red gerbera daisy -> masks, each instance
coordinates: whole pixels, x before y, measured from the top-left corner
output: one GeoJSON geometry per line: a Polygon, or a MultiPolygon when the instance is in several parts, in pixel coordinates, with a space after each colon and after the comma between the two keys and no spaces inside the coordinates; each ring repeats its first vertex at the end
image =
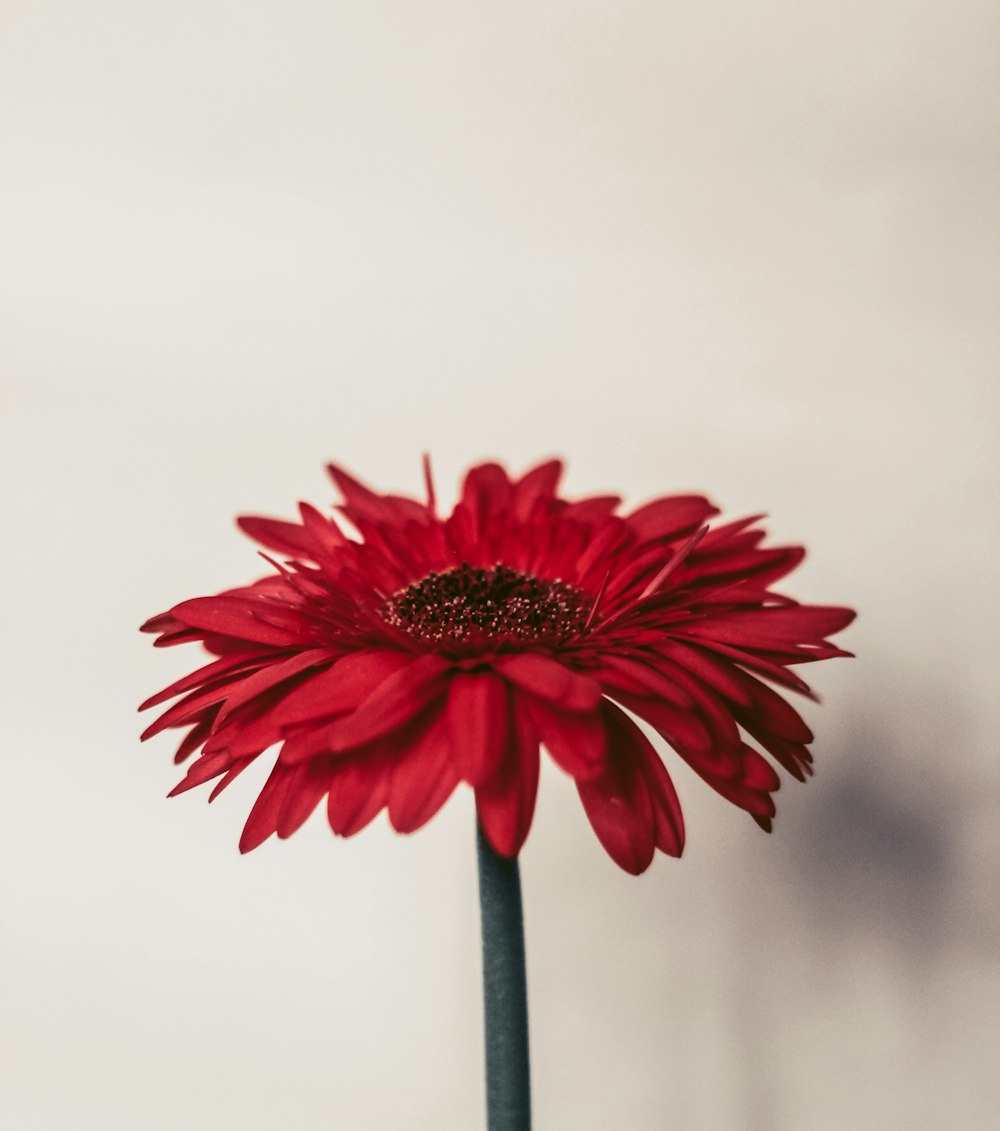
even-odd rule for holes
{"type": "Polygon", "coordinates": [[[625,871],[642,873],[657,849],[678,857],[685,838],[680,805],[666,767],[630,714],[648,722],[707,783],[769,831],[780,777],[751,739],[797,780],[811,772],[810,729],[770,684],[812,696],[792,665],[848,654],[826,640],[854,619],[851,609],[801,605],[770,588],[803,559],[801,546],[763,547],[759,516],[709,527],[718,510],[702,495],[667,496],[622,515],[616,495],[566,501],[556,494],[562,464],[552,460],[513,480],[492,462],[470,469],[451,515],[439,517],[426,463],[427,501],[375,493],[334,465],[328,468],[345,501],[338,509],[358,533],[350,537],[333,518],[301,503],[299,523],[256,517],[240,518],[241,529],[284,560],[267,559],[275,572],[249,585],[181,603],[143,625],[163,646],[198,640],[216,659],[144,702],[143,709],[182,695],[142,736],[186,726],[176,761],[202,750],[173,794],[218,778],[211,800],[261,753],[280,743],[276,763],[248,818],[239,847],[248,852],[274,833],[287,838],[325,797],[330,825],[341,836],[358,832],[385,807],[395,830],[412,833],[432,817],[462,781],[474,788],[480,824],[498,854],[516,856],[530,828],[538,782],[540,745],[574,780],[589,821],[606,851],[625,871]]]}

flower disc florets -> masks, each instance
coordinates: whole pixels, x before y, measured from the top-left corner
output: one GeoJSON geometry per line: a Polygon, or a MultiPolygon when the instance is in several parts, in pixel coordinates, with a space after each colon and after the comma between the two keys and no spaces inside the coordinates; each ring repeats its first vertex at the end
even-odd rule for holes
{"type": "Polygon", "coordinates": [[[423,641],[441,646],[512,643],[557,644],[583,630],[592,600],[578,588],[558,580],[542,579],[499,564],[491,568],[473,567],[464,562],[460,567],[432,573],[391,595],[380,611],[385,622],[423,641]]]}

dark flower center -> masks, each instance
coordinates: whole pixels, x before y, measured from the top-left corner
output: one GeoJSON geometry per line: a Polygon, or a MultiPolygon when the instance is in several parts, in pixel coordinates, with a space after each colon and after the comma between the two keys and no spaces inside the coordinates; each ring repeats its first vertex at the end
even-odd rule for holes
{"type": "Polygon", "coordinates": [[[387,623],[421,639],[444,644],[502,639],[554,643],[580,632],[585,625],[592,600],[582,591],[562,581],[543,579],[498,564],[490,569],[463,565],[440,572],[434,572],[389,596],[381,610],[381,616],[387,623]]]}

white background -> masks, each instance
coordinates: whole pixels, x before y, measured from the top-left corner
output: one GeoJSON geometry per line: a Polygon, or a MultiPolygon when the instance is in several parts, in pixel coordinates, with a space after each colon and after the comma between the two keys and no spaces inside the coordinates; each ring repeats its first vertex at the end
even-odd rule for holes
{"type": "Polygon", "coordinates": [[[515,470],[554,452],[570,458],[569,494],[620,489],[632,503],[673,490],[706,489],[732,516],[767,509],[775,538],[808,543],[812,556],[786,588],[801,599],[857,605],[861,618],[843,639],[860,657],[815,667],[818,778],[783,788],[772,839],[669,758],[688,815],[689,850],[632,880],[603,856],[567,779],[549,769],[523,859],[537,1121],[540,1131],[983,1129],[997,1125],[998,848],[997,364],[1000,327],[997,8],[986,0],[615,2],[90,3],[6,1],[0,8],[1,621],[0,1123],[11,1131],[468,1130],[483,1126],[473,803],[465,790],[418,836],[395,838],[383,820],[352,841],[333,840],[319,815],[293,838],[240,858],[235,842],[267,766],[249,772],[209,810],[200,791],[169,802],[171,738],[139,748],[135,703],[196,663],[194,654],[154,652],[134,629],[151,612],[256,576],[260,561],[231,525],[235,513],[293,514],[296,500],[333,501],[321,464],[334,457],[384,489],[419,491],[419,453],[433,453],[443,494],[472,460],[500,456],[515,470]]]}

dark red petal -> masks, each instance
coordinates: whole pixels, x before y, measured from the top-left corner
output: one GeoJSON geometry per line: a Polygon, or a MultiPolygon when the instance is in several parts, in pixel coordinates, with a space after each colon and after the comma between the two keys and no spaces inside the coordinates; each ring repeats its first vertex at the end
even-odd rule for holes
{"type": "Polygon", "coordinates": [[[594,674],[605,687],[616,687],[634,694],[651,695],[664,700],[683,710],[692,707],[692,698],[683,688],[649,664],[622,655],[606,652],[600,656],[601,666],[594,674]]]}
{"type": "Polygon", "coordinates": [[[760,753],[745,743],[741,743],[741,753],[743,761],[740,776],[741,783],[750,789],[759,791],[772,792],[780,789],[780,778],[774,769],[760,753]]]}
{"type": "Polygon", "coordinates": [[[684,668],[663,657],[658,661],[665,676],[670,678],[687,691],[698,714],[710,729],[715,743],[731,744],[739,741],[739,733],[732,707],[727,703],[710,687],[702,683],[684,668]]]}
{"type": "Polygon", "coordinates": [[[232,719],[223,727],[211,735],[205,746],[206,752],[227,751],[234,760],[255,756],[267,748],[279,742],[282,737],[280,729],[276,724],[272,713],[265,710],[260,714],[254,714],[252,718],[241,717],[232,719]]]}
{"type": "Polygon", "coordinates": [[[226,752],[219,753],[204,753],[190,766],[184,779],[169,792],[168,797],[176,796],[200,785],[223,773],[229,767],[231,760],[226,752]]]}
{"type": "Polygon", "coordinates": [[[401,496],[378,494],[336,465],[328,463],[327,470],[344,497],[346,505],[340,508],[355,525],[382,522],[399,525],[411,520],[425,521],[427,517],[427,508],[415,500],[401,496]]]}
{"type": "Polygon", "coordinates": [[[322,756],[331,755],[329,736],[332,724],[328,723],[307,723],[298,728],[284,740],[278,757],[288,765],[295,765],[322,756]]]}
{"type": "Polygon", "coordinates": [[[781,738],[798,743],[811,743],[814,737],[810,729],[796,711],[777,693],[747,673],[741,673],[741,678],[753,701],[751,708],[735,707],[736,715],[742,724],[750,718],[760,727],[781,738]]]}
{"type": "Polygon", "coordinates": [[[159,634],[163,632],[171,632],[176,631],[179,626],[169,612],[157,614],[147,619],[140,627],[139,631],[143,633],[148,633],[159,634]]]}
{"type": "Polygon", "coordinates": [[[625,522],[641,542],[675,537],[701,526],[708,518],[720,512],[707,498],[697,495],[681,495],[657,499],[637,509],[625,518],[625,522]]]}
{"type": "Polygon", "coordinates": [[[221,676],[240,671],[241,677],[247,674],[247,670],[259,667],[276,659],[283,659],[285,654],[272,651],[255,651],[226,656],[211,662],[175,682],[144,701],[139,707],[140,711],[146,710],[197,686],[211,682],[221,676]]]}
{"type": "Polygon", "coordinates": [[[252,700],[282,683],[320,664],[329,664],[334,658],[328,649],[312,649],[297,654],[281,662],[273,664],[248,676],[244,676],[227,698],[218,715],[218,721],[220,725],[231,713],[252,700]]]}
{"type": "Polygon", "coordinates": [[[328,558],[334,558],[338,550],[349,541],[333,520],[309,504],[302,502],[299,507],[304,526],[321,554],[328,558]]]}
{"type": "Polygon", "coordinates": [[[692,645],[671,640],[663,643],[658,650],[675,662],[679,664],[718,693],[731,700],[749,706],[751,701],[749,694],[733,669],[733,665],[725,663],[692,645]]]}
{"type": "MultiPolygon", "coordinates": [[[[791,663],[792,659],[782,658],[780,662],[775,662],[756,653],[752,653],[713,641],[709,642],[699,642],[714,655],[722,656],[734,661],[741,668],[748,668],[766,677],[773,682],[797,691],[815,700],[816,696],[807,683],[793,673],[780,665],[784,663],[791,663]]],[[[749,696],[742,684],[740,697],[727,695],[743,705],[749,706],[749,696]]],[[[726,665],[730,673],[738,679],[739,673],[732,664],[726,665]]]]}
{"type": "Polygon", "coordinates": [[[301,525],[281,520],[255,516],[239,516],[236,521],[240,529],[250,537],[261,544],[288,556],[312,558],[313,552],[313,541],[309,534],[301,525]]]}
{"type": "Polygon", "coordinates": [[[514,709],[511,714],[506,752],[499,771],[490,782],[476,790],[477,814],[485,835],[497,853],[508,858],[516,856],[521,848],[530,828],[536,800],[540,765],[538,739],[530,722],[524,712],[514,709]]]}
{"type": "Polygon", "coordinates": [[[472,674],[456,674],[451,678],[445,711],[455,760],[462,778],[474,786],[480,785],[489,779],[497,770],[506,746],[507,714],[507,694],[504,682],[494,674],[487,672],[472,674]]]}
{"type": "Polygon", "coordinates": [[[705,778],[709,785],[728,801],[757,818],[769,819],[775,815],[775,803],[768,793],[750,789],[738,781],[730,780],[716,780],[705,778]]]}
{"type": "Polygon", "coordinates": [[[615,495],[589,497],[567,504],[561,514],[575,521],[588,523],[601,521],[610,517],[621,501],[621,497],[615,495]]]}
{"type": "Polygon", "coordinates": [[[239,848],[241,853],[249,852],[260,845],[277,830],[278,817],[285,800],[289,786],[294,777],[294,770],[278,762],[273,769],[254,805],[245,825],[240,841],[239,848]]]}
{"type": "Polygon", "coordinates": [[[399,833],[412,833],[429,821],[450,796],[460,779],[453,757],[447,727],[442,717],[438,715],[409,748],[398,755],[393,763],[388,791],[388,811],[391,824],[399,833]]]}
{"type": "Polygon", "coordinates": [[[673,747],[701,754],[707,754],[713,746],[712,736],[699,716],[692,711],[679,710],[661,700],[649,697],[640,697],[615,691],[613,698],[631,711],[651,724],[673,747]]]}
{"type": "Polygon", "coordinates": [[[265,601],[219,596],[192,599],[174,607],[171,612],[178,620],[192,628],[250,641],[284,647],[303,644],[302,636],[285,628],[280,628],[261,619],[268,609],[265,601]]]}
{"type": "Polygon", "coordinates": [[[522,522],[528,520],[538,499],[550,499],[554,497],[563,469],[562,461],[555,459],[543,463],[529,470],[514,484],[511,502],[511,508],[516,519],[522,522]]]}
{"type": "Polygon", "coordinates": [[[684,635],[718,641],[737,646],[782,651],[782,645],[822,640],[826,637],[845,628],[856,616],[853,610],[838,607],[795,606],[788,608],[764,609],[713,615],[684,627],[684,635]]]}
{"type": "Polygon", "coordinates": [[[181,742],[178,747],[174,757],[174,764],[181,764],[200,746],[205,742],[215,721],[215,710],[210,710],[195,724],[181,742]]]}
{"type": "Polygon", "coordinates": [[[373,511],[377,517],[380,513],[382,499],[380,495],[362,483],[336,464],[330,463],[326,466],[328,472],[348,504],[363,511],[373,511]]]}
{"type": "Polygon", "coordinates": [[[741,720],[741,724],[747,732],[763,746],[787,772],[800,781],[804,781],[811,772],[812,756],[805,745],[782,738],[769,731],[754,719],[749,717],[741,720]]]}
{"type": "Polygon", "coordinates": [[[164,634],[158,637],[153,643],[154,648],[161,648],[172,647],[180,644],[198,641],[201,635],[198,630],[186,628],[164,634]]]}
{"type": "Polygon", "coordinates": [[[489,517],[504,510],[509,503],[511,496],[511,484],[505,468],[496,463],[488,462],[471,468],[466,475],[461,492],[461,501],[469,510],[476,524],[477,531],[482,533],[486,521],[489,517]]]}
{"type": "Polygon", "coordinates": [[[653,809],[655,829],[656,847],[668,855],[680,857],[685,843],[685,830],[682,809],[671,778],[662,760],[650,743],[646,742],[643,748],[640,744],[641,755],[639,767],[645,779],[653,809]]]}
{"type": "Polygon", "coordinates": [[[517,709],[526,711],[547,750],[555,762],[566,772],[576,779],[587,780],[599,776],[603,768],[606,739],[605,727],[599,713],[572,713],[561,711],[550,704],[531,695],[518,693],[517,709]]]}
{"type": "Polygon", "coordinates": [[[413,719],[445,690],[450,664],[437,655],[426,654],[415,659],[383,681],[361,704],[353,714],[345,716],[333,724],[330,731],[331,749],[335,752],[345,751],[370,743],[413,719]]]}
{"type": "Polygon", "coordinates": [[[233,683],[224,681],[218,681],[186,696],[171,706],[143,731],[140,737],[142,742],[168,728],[196,721],[198,715],[222,702],[226,697],[233,683]]]}
{"type": "Polygon", "coordinates": [[[353,835],[366,826],[386,804],[393,760],[385,749],[376,747],[335,760],[327,804],[329,824],[335,834],[346,837],[353,835]]]}
{"type": "Polygon", "coordinates": [[[312,813],[328,790],[333,776],[333,765],[331,759],[318,759],[293,767],[285,798],[277,819],[276,830],[279,838],[285,839],[298,829],[312,813]]]}
{"type": "MultiPolygon", "coordinates": [[[[624,540],[628,540],[630,536],[623,520],[616,517],[605,524],[588,538],[586,548],[577,558],[576,567],[576,578],[582,582],[586,581],[591,570],[596,566],[598,571],[604,574],[615,564],[614,556],[609,558],[609,553],[616,544],[624,540]]],[[[604,580],[603,575],[599,580],[604,580]]]]}
{"type": "Polygon", "coordinates": [[[652,860],[657,840],[657,825],[646,777],[641,767],[649,756],[644,748],[649,743],[635,725],[612,704],[603,704],[602,715],[607,730],[608,742],[604,773],[595,781],[577,782],[578,793],[589,821],[602,845],[614,861],[630,874],[637,875],[644,871],[652,860]]]}
{"type": "Polygon", "coordinates": [[[601,698],[601,688],[597,682],[571,671],[550,657],[537,653],[525,653],[503,656],[494,663],[494,668],[513,683],[539,697],[551,701],[565,710],[576,711],[589,711],[595,709],[601,698]]]}
{"type": "Polygon", "coordinates": [[[210,802],[214,801],[221,792],[253,762],[254,758],[248,758],[236,762],[216,784],[210,794],[208,800],[210,802]]]}
{"type": "Polygon", "coordinates": [[[319,719],[329,719],[352,711],[388,678],[411,663],[413,658],[406,653],[390,650],[368,650],[349,654],[335,663],[333,667],[312,677],[288,694],[273,712],[276,724],[285,727],[319,719]]]}

